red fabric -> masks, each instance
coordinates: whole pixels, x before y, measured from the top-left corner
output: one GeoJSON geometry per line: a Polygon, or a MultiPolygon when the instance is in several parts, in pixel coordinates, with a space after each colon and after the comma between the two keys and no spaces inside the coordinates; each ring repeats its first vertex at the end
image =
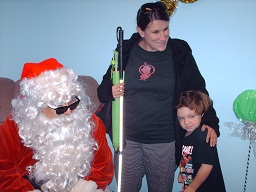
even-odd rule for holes
{"type": "Polygon", "coordinates": [[[28,180],[24,179],[23,176],[28,174],[25,168],[29,165],[32,165],[36,162],[32,158],[33,153],[31,149],[25,147],[22,143],[17,131],[17,127],[14,121],[10,120],[11,116],[10,115],[0,127],[0,166],[0,192],[11,192],[9,191],[17,192],[26,192],[34,189],[28,180]]]}
{"type": "MultiPolygon", "coordinates": [[[[10,115],[0,127],[0,192],[26,192],[34,189],[28,180],[22,177],[28,174],[26,167],[30,165],[33,165],[36,161],[32,158],[33,152],[31,148],[28,148],[23,145],[17,131],[17,126],[14,121],[10,120],[11,116],[10,115]]],[[[106,139],[106,135],[103,123],[94,115],[92,117],[96,125],[96,128],[93,133],[96,140],[99,146],[99,150],[95,152],[94,160],[92,164],[92,169],[90,175],[85,178],[87,180],[91,180],[96,182],[101,189],[105,189],[107,185],[111,182],[113,177],[114,171],[112,159],[112,154],[106,139]]]]}
{"type": "Polygon", "coordinates": [[[39,76],[42,73],[48,70],[55,70],[63,67],[63,65],[59,63],[56,59],[52,58],[50,58],[38,63],[25,63],[23,69],[21,76],[21,81],[24,78],[31,78],[39,76]]]}
{"type": "Polygon", "coordinates": [[[106,132],[105,127],[102,121],[101,121],[94,113],[92,117],[95,123],[97,128],[93,133],[95,140],[98,142],[99,150],[96,151],[92,165],[92,167],[90,175],[85,178],[87,180],[91,180],[97,183],[98,187],[99,188],[105,190],[106,186],[112,181],[114,173],[114,170],[112,157],[112,153],[108,145],[106,137],[106,132]]]}

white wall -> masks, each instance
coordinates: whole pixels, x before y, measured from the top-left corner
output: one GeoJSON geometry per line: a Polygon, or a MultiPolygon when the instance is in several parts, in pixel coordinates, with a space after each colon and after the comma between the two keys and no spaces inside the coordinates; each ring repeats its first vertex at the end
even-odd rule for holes
{"type": "MultiPolygon", "coordinates": [[[[124,37],[128,39],[135,30],[136,26],[135,16],[140,5],[149,1],[143,0],[100,0],[96,1],[82,0],[0,0],[0,76],[15,80],[19,79],[24,62],[37,62],[50,57],[54,57],[68,67],[72,68],[80,75],[90,75],[100,82],[110,62],[116,43],[116,27],[121,26],[124,30],[124,37]]],[[[233,132],[222,124],[226,122],[238,122],[232,109],[233,100],[243,91],[249,89],[256,89],[256,11],[256,0],[199,0],[195,3],[189,4],[179,3],[178,8],[170,21],[171,37],[185,39],[191,46],[201,72],[206,79],[207,87],[214,102],[215,108],[220,119],[220,127],[221,135],[218,141],[218,149],[227,191],[243,191],[249,142],[228,135],[233,132]]],[[[256,190],[255,182],[256,174],[256,158],[251,153],[247,185],[247,191],[252,192],[256,190]]],[[[175,180],[173,192],[180,191],[180,185],[175,180]]],[[[116,191],[115,181],[110,186],[116,191]]],[[[144,181],[142,191],[146,191],[146,185],[144,181]]]]}

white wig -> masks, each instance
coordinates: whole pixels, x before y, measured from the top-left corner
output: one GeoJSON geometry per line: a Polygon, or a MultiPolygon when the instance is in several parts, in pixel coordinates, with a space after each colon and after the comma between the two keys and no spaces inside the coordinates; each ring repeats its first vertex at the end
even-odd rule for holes
{"type": "Polygon", "coordinates": [[[25,146],[34,149],[34,159],[38,160],[37,163],[27,168],[31,171],[31,176],[38,182],[44,181],[44,186],[53,191],[70,191],[77,181],[89,174],[91,168],[90,165],[93,158],[94,151],[97,147],[96,142],[91,135],[95,125],[91,118],[92,114],[93,104],[86,93],[86,89],[82,83],[78,82],[78,76],[70,69],[64,67],[54,70],[49,70],[42,73],[38,76],[30,79],[24,78],[20,83],[20,96],[12,101],[13,111],[13,120],[17,123],[20,137],[25,146]],[[80,99],[78,107],[69,115],[59,115],[53,118],[48,118],[41,112],[43,108],[49,107],[56,108],[70,102],[74,95],[80,99]]]}

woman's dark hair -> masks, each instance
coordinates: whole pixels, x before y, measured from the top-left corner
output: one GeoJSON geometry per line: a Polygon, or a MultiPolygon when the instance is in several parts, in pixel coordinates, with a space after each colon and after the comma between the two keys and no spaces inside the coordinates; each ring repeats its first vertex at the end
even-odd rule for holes
{"type": "Polygon", "coordinates": [[[137,26],[140,27],[141,30],[144,31],[149,23],[154,20],[162,20],[170,22],[169,21],[169,16],[166,10],[166,7],[164,3],[159,1],[159,2],[143,4],[140,8],[137,13],[137,26]]]}

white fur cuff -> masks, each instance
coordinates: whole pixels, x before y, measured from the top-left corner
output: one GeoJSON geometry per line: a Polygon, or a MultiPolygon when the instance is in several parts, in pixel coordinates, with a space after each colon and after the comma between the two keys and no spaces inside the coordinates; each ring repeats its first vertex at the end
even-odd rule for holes
{"type": "Polygon", "coordinates": [[[100,192],[97,190],[97,186],[98,187],[96,183],[92,181],[81,180],[77,182],[72,191],[73,192],[100,192]]]}

